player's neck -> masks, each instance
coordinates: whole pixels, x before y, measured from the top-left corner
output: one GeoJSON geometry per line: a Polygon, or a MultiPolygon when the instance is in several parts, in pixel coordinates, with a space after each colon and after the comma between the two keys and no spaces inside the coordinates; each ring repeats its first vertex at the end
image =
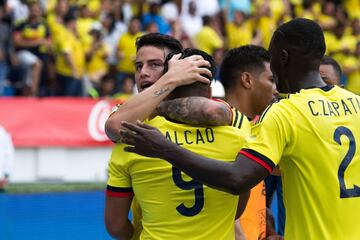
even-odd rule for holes
{"type": "Polygon", "coordinates": [[[239,93],[235,91],[228,91],[230,92],[226,92],[226,99],[229,104],[238,110],[246,116],[251,119],[254,117],[251,113],[252,113],[251,108],[251,104],[248,99],[250,98],[246,96],[245,97],[245,93],[239,93]]]}
{"type": "Polygon", "coordinates": [[[326,86],[326,84],[322,79],[320,75],[319,71],[311,71],[304,74],[298,75],[292,79],[293,86],[292,87],[293,92],[297,92],[301,90],[301,89],[320,88],[326,86]]]}

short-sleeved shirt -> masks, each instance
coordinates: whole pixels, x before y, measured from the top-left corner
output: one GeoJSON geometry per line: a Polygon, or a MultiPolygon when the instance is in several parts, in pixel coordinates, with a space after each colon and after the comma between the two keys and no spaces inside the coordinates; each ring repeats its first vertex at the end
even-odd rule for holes
{"type": "Polygon", "coordinates": [[[120,51],[123,53],[124,57],[119,61],[118,66],[118,71],[130,74],[132,74],[135,72],[135,68],[134,64],[136,55],[136,48],[135,43],[137,38],[141,36],[143,34],[140,32],[135,34],[126,33],[121,36],[118,43],[117,47],[118,51],[120,51]]]}
{"type": "Polygon", "coordinates": [[[222,40],[215,30],[208,26],[204,26],[194,37],[194,40],[200,50],[204,51],[209,54],[213,55],[215,50],[220,48],[224,45],[222,40]]]}
{"type": "MultiPolygon", "coordinates": [[[[13,34],[19,34],[25,39],[34,40],[45,39],[50,37],[50,35],[48,27],[44,22],[33,23],[27,22],[23,22],[16,26],[13,34]]],[[[37,56],[46,52],[46,49],[40,45],[39,46],[31,47],[17,47],[16,50],[27,50],[37,56]]]]}
{"type": "Polygon", "coordinates": [[[227,35],[227,46],[230,50],[230,48],[235,48],[243,45],[250,44],[252,40],[252,31],[253,31],[250,23],[249,22],[245,22],[244,24],[240,26],[236,26],[235,24],[230,22],[226,24],[225,28],[227,35]]]}
{"type": "MultiPolygon", "coordinates": [[[[234,239],[234,221],[238,200],[237,196],[210,188],[194,180],[170,164],[163,160],[145,157],[123,151],[124,145],[118,144],[113,151],[109,165],[109,177],[107,191],[111,196],[128,196],[134,193],[141,208],[142,214],[142,224],[143,228],[140,239],[234,239]]],[[[245,136],[241,132],[240,120],[245,118],[238,111],[237,120],[235,121],[236,114],[234,114],[233,126],[207,127],[197,127],[171,122],[161,117],[157,117],[147,123],[156,127],[171,141],[198,154],[228,162],[233,162],[243,144],[245,136]]]]}
{"type": "Polygon", "coordinates": [[[257,125],[252,128],[252,133],[241,152],[266,168],[270,172],[275,165],[279,165],[283,175],[283,187],[286,216],[285,238],[294,240],[299,239],[358,239],[360,235],[360,223],[358,219],[358,211],[360,207],[360,159],[360,97],[342,88],[328,86],[323,88],[305,89],[269,107],[260,118],[257,125]]]}
{"type": "Polygon", "coordinates": [[[83,45],[77,37],[73,33],[66,29],[62,29],[59,35],[59,39],[56,41],[58,45],[57,48],[58,53],[55,57],[55,68],[57,73],[66,76],[72,76],[72,70],[65,58],[64,54],[69,54],[71,57],[78,75],[81,77],[85,74],[85,51],[83,45]]]}

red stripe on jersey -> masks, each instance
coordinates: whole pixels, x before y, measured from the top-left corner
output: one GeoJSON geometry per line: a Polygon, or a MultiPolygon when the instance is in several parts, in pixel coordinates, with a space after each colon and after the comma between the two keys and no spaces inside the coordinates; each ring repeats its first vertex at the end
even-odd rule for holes
{"type": "Polygon", "coordinates": [[[116,192],[108,190],[106,190],[106,195],[110,197],[114,197],[123,198],[131,197],[135,194],[132,192],[116,192]]]}
{"type": "Polygon", "coordinates": [[[267,164],[266,162],[259,158],[243,150],[242,149],[239,153],[249,158],[250,159],[255,161],[261,165],[271,173],[273,171],[272,167],[267,164]]]}

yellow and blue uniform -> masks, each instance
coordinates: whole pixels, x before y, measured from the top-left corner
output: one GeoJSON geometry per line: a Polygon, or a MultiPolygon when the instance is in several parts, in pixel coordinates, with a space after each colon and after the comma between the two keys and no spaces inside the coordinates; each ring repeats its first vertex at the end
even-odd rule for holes
{"type": "Polygon", "coordinates": [[[360,224],[358,220],[357,211],[360,207],[360,164],[359,144],[360,140],[360,97],[342,88],[328,86],[323,88],[303,89],[299,93],[293,94],[268,108],[252,129],[252,135],[248,138],[241,153],[259,163],[271,172],[274,166],[279,164],[283,178],[284,200],[286,211],[286,217],[285,238],[294,240],[299,239],[358,239],[360,235],[360,224]]]}
{"type": "MultiPolygon", "coordinates": [[[[126,197],[135,194],[137,201],[141,207],[143,228],[140,239],[234,239],[234,221],[239,197],[207,187],[192,179],[170,164],[163,160],[145,157],[123,151],[124,145],[118,144],[113,151],[109,165],[109,176],[107,192],[110,196],[126,197]]],[[[234,161],[239,150],[242,146],[245,138],[241,128],[245,118],[240,112],[234,111],[234,120],[231,126],[207,127],[197,127],[171,122],[162,117],[156,117],[147,123],[156,127],[170,140],[185,148],[205,156],[228,162],[234,161]]]]}

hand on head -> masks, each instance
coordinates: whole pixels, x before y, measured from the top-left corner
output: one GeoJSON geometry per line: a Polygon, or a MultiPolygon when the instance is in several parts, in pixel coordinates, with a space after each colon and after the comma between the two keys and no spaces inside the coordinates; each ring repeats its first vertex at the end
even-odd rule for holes
{"type": "Polygon", "coordinates": [[[202,58],[204,57],[199,55],[195,55],[187,57],[183,59],[180,59],[181,55],[180,53],[175,55],[169,60],[168,65],[168,71],[164,74],[170,76],[170,81],[174,82],[176,86],[180,86],[187,85],[193,83],[197,81],[205,83],[210,85],[210,80],[202,75],[206,75],[212,77],[211,71],[204,67],[210,67],[210,63],[202,58]]]}

